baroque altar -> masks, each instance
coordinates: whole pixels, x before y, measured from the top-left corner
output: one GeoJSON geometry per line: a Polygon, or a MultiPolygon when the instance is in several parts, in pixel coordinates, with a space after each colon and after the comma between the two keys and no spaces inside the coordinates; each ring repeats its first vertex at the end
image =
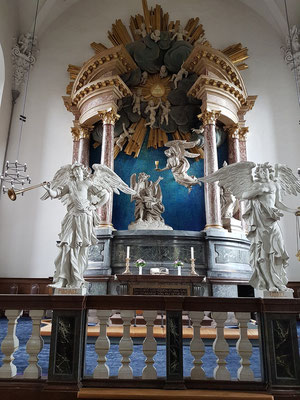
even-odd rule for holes
{"type": "MultiPolygon", "coordinates": [[[[229,217],[221,212],[232,208],[230,204],[221,204],[221,193],[217,183],[201,183],[201,177],[211,175],[226,162],[230,164],[247,159],[246,144],[247,132],[245,114],[254,107],[256,97],[248,95],[241,73],[247,67],[248,50],[240,44],[234,44],[220,51],[214,48],[207,38],[198,18],[191,18],[187,21],[171,21],[158,4],[153,10],[148,8],[147,1],[143,1],[144,16],[132,16],[128,30],[121,20],[117,20],[108,36],[113,46],[109,47],[101,43],[91,42],[95,55],[81,66],[69,65],[70,82],[63,98],[66,109],[74,115],[74,121],[71,129],[73,140],[73,162],[78,162],[89,168],[95,163],[107,166],[137,193],[130,196],[110,194],[105,204],[99,207],[97,213],[99,221],[96,231],[98,242],[90,247],[88,264],[84,275],[86,280],[93,279],[92,293],[117,294],[118,281],[100,281],[96,284],[97,277],[121,275],[125,268],[126,248],[130,247],[130,268],[136,275],[135,262],[140,258],[145,259],[147,266],[144,273],[148,275],[151,267],[169,268],[171,277],[176,274],[172,265],[176,259],[183,261],[183,276],[188,276],[191,262],[190,247],[195,249],[195,267],[198,274],[205,277],[204,293],[215,296],[237,296],[238,285],[246,285],[251,275],[248,256],[249,244],[245,234],[246,227],[242,219],[243,204],[239,202],[229,217]],[[224,215],[230,222],[223,226],[224,215]]],[[[232,196],[223,194],[223,199],[232,201],[232,196]]]]}

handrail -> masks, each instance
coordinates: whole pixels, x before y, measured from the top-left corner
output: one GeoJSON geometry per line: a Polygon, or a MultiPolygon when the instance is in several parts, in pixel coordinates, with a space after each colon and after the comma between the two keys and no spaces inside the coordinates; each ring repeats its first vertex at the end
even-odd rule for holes
{"type": "Polygon", "coordinates": [[[195,311],[224,311],[255,312],[278,313],[300,313],[300,299],[273,299],[251,298],[226,298],[186,296],[137,296],[125,295],[121,296],[105,295],[97,296],[57,295],[48,295],[30,294],[26,295],[20,294],[0,294],[0,309],[23,309],[34,310],[41,309],[62,310],[105,309],[132,310],[138,309],[149,310],[172,310],[195,311]]]}

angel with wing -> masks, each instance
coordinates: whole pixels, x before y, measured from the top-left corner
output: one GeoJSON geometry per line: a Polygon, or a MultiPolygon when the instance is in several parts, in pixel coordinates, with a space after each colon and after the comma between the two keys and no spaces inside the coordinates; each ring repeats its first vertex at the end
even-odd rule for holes
{"type": "Polygon", "coordinates": [[[214,173],[200,180],[208,183],[219,182],[219,185],[227,189],[240,201],[247,201],[243,217],[247,223],[249,228],[248,237],[251,243],[250,252],[250,263],[253,269],[253,274],[249,282],[254,288],[272,292],[278,292],[291,291],[286,286],[288,281],[286,273],[289,258],[284,245],[283,238],[278,222],[283,215],[281,211],[296,213],[297,211],[286,206],[282,201],[282,194],[290,194],[297,195],[300,191],[300,182],[293,174],[290,168],[284,165],[276,164],[274,169],[268,162],[261,164],[256,164],[253,162],[244,161],[223,167],[214,173]],[[251,172],[255,167],[254,174],[251,172]]]}
{"type": "Polygon", "coordinates": [[[199,144],[200,140],[189,142],[185,140],[175,140],[165,143],[165,147],[170,147],[163,153],[168,157],[166,167],[159,169],[158,168],[155,170],[160,171],[171,170],[173,174],[175,181],[181,185],[185,186],[190,193],[193,185],[199,184],[201,186],[199,179],[194,176],[188,175],[187,172],[190,168],[190,164],[186,157],[191,158],[195,158],[199,156],[199,154],[192,153],[186,150],[192,148],[193,148],[199,144]]]}
{"type": "Polygon", "coordinates": [[[159,183],[164,178],[160,177],[154,182],[149,181],[150,176],[143,172],[140,172],[137,179],[136,174],[133,174],[130,179],[130,186],[135,192],[135,194],[131,196],[131,201],[135,201],[135,221],[130,224],[128,228],[129,230],[138,229],[159,229],[168,230],[173,229],[164,224],[164,220],[161,215],[166,210],[162,202],[162,191],[159,183]]]}
{"type": "Polygon", "coordinates": [[[60,199],[67,208],[67,212],[61,224],[61,231],[59,235],[60,241],[58,245],[60,251],[58,256],[55,261],[55,270],[52,287],[57,288],[65,287],[72,288],[81,288],[84,284],[84,280],[83,275],[88,263],[88,252],[89,246],[97,244],[97,238],[94,232],[94,227],[98,225],[99,221],[96,209],[104,205],[109,199],[111,194],[115,193],[120,194],[119,190],[129,194],[135,194],[135,191],[129,188],[127,184],[113,171],[105,165],[93,164],[94,174],[90,174],[89,170],[80,163],[76,162],[61,167],[56,173],[52,181],[44,186],[46,192],[41,199],[56,198],[60,199]]]}

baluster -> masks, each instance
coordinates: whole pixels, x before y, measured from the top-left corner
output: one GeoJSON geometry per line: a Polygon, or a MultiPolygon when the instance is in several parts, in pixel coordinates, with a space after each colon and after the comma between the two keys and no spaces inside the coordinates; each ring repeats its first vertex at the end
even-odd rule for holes
{"type": "Polygon", "coordinates": [[[145,354],[146,358],[145,362],[145,366],[142,373],[142,379],[157,379],[157,374],[156,370],[154,366],[154,360],[153,358],[157,351],[157,344],[155,339],[153,333],[154,322],[157,316],[157,311],[151,311],[144,311],[143,316],[146,322],[147,331],[145,339],[143,343],[143,353],[145,354]]]}
{"type": "Polygon", "coordinates": [[[250,313],[235,312],[235,316],[239,323],[240,333],[240,337],[236,344],[237,351],[241,358],[240,362],[241,366],[238,370],[237,374],[238,380],[245,381],[249,381],[254,380],[254,375],[252,370],[250,367],[250,358],[252,354],[252,345],[248,338],[248,333],[247,335],[248,327],[248,323],[250,319],[250,313]]]}
{"type": "Polygon", "coordinates": [[[40,334],[40,327],[41,321],[44,315],[44,310],[31,310],[29,314],[32,320],[32,334],[28,341],[26,346],[26,350],[29,355],[29,361],[28,359],[29,364],[24,371],[24,378],[35,379],[40,378],[41,374],[41,368],[38,364],[38,355],[42,349],[44,343],[42,338],[40,334]]]}
{"type": "Polygon", "coordinates": [[[214,378],[217,380],[230,380],[231,378],[230,373],[227,368],[225,359],[229,353],[229,347],[225,339],[224,334],[224,324],[227,318],[227,312],[212,312],[212,316],[216,323],[217,324],[216,329],[216,338],[213,344],[213,349],[215,353],[218,358],[217,362],[217,366],[214,370],[214,378]]]}
{"type": "Polygon", "coordinates": [[[100,324],[100,333],[97,340],[95,344],[95,350],[98,356],[97,365],[95,369],[93,374],[93,378],[98,379],[109,379],[109,368],[106,364],[106,354],[108,353],[110,346],[110,341],[107,336],[107,327],[111,314],[111,310],[97,310],[96,314],[99,320],[100,324]]]}
{"type": "Polygon", "coordinates": [[[190,312],[189,315],[193,323],[193,338],[190,344],[190,351],[194,358],[193,364],[195,364],[191,370],[191,379],[206,379],[206,376],[202,366],[203,363],[201,359],[205,353],[205,347],[203,342],[200,336],[200,329],[201,323],[204,317],[204,312],[190,312]]]}
{"type": "Polygon", "coordinates": [[[17,310],[7,310],[6,315],[8,322],[7,334],[2,342],[1,349],[2,353],[5,355],[2,361],[3,365],[0,368],[0,378],[10,378],[14,377],[17,373],[17,369],[13,362],[14,359],[13,354],[19,346],[19,341],[15,333],[16,329],[17,321],[20,315],[21,311],[17,310]]]}
{"type": "Polygon", "coordinates": [[[119,369],[118,376],[119,379],[133,379],[133,374],[132,369],[130,366],[130,361],[129,357],[133,351],[133,342],[130,336],[130,331],[131,321],[134,317],[134,311],[129,310],[123,310],[120,312],[123,323],[123,336],[120,341],[119,346],[119,351],[122,356],[122,360],[121,361],[122,365],[119,369]]]}

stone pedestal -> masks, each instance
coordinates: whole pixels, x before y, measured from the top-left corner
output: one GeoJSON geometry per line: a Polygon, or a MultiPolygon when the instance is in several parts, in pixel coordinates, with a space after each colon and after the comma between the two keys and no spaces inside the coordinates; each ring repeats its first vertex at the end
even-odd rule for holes
{"type": "Polygon", "coordinates": [[[55,288],[54,291],[54,295],[80,295],[80,296],[88,294],[87,293],[87,287],[83,287],[81,288],[55,288]]]}
{"type": "Polygon", "coordinates": [[[242,230],[242,225],[241,221],[234,218],[222,218],[223,227],[230,232],[241,232],[242,230]]]}
{"type": "Polygon", "coordinates": [[[278,292],[272,291],[274,292],[268,291],[262,291],[262,297],[264,298],[281,299],[289,298],[293,298],[293,291],[289,290],[290,291],[282,291],[278,292]]]}

